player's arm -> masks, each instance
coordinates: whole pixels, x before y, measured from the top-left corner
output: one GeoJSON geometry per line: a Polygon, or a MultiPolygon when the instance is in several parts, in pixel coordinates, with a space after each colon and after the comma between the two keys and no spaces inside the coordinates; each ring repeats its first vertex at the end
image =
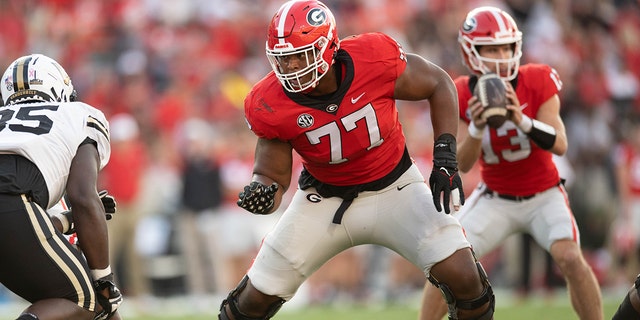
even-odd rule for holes
{"type": "MultiPolygon", "coordinates": [[[[75,233],[75,226],[73,218],[73,214],[71,208],[66,210],[62,208],[62,199],[57,205],[48,210],[53,222],[54,228],[62,233],[69,235],[75,233]]],[[[98,194],[105,212],[106,221],[112,219],[117,210],[117,203],[112,195],[108,194],[108,190],[101,190],[98,194]]]]}
{"type": "Polygon", "coordinates": [[[482,141],[483,133],[487,124],[486,121],[481,118],[483,107],[476,96],[472,96],[467,102],[471,121],[468,126],[464,121],[460,120],[461,129],[467,129],[465,130],[461,130],[460,141],[462,142],[458,145],[457,156],[459,170],[465,173],[471,170],[473,166],[482,153],[482,141]]]}
{"type": "Polygon", "coordinates": [[[289,187],[292,175],[292,165],[293,161],[292,152],[292,146],[288,143],[276,139],[270,140],[259,137],[255,151],[254,164],[252,181],[239,195],[238,205],[251,212],[257,214],[269,214],[277,210],[281,202],[283,195],[289,187]]]}
{"type": "Polygon", "coordinates": [[[557,155],[565,155],[568,146],[565,127],[560,115],[560,99],[556,93],[543,103],[539,109],[535,119],[532,119],[521,112],[520,105],[514,90],[509,83],[507,86],[507,99],[512,102],[506,106],[511,111],[510,120],[514,122],[520,129],[528,135],[530,139],[540,147],[557,155]]]}
{"type": "Polygon", "coordinates": [[[66,190],[69,203],[73,209],[73,216],[79,243],[91,271],[94,289],[97,294],[97,302],[100,306],[96,310],[96,314],[94,318],[99,320],[112,318],[119,319],[117,311],[123,300],[122,294],[115,284],[109,261],[108,234],[105,215],[105,209],[96,189],[98,174],[100,167],[100,157],[97,147],[92,140],[87,139],[78,149],[71,163],[66,190]]]}
{"type": "Polygon", "coordinates": [[[547,150],[557,155],[563,155],[567,152],[568,145],[565,127],[562,119],[560,115],[560,100],[557,94],[555,94],[541,105],[536,116],[537,120],[554,128],[556,137],[553,146],[547,150]]]}
{"type": "Polygon", "coordinates": [[[404,100],[418,100],[429,99],[434,138],[433,166],[429,181],[435,207],[440,212],[444,206],[445,213],[450,213],[449,202],[451,198],[454,210],[458,210],[460,206],[464,204],[464,196],[461,180],[458,173],[458,165],[456,157],[457,147],[456,139],[458,128],[458,101],[457,92],[454,82],[446,72],[438,66],[415,54],[406,54],[406,68],[396,81],[394,92],[394,98],[404,100]]]}
{"type": "Polygon", "coordinates": [[[80,146],[71,164],[66,190],[69,203],[73,209],[74,222],[78,239],[91,270],[103,270],[109,267],[108,233],[107,228],[104,209],[96,189],[100,160],[97,149],[92,143],[85,143],[80,146]]]}
{"type": "Polygon", "coordinates": [[[406,54],[407,60],[407,64],[405,70],[398,78],[395,85],[394,98],[401,100],[407,100],[414,101],[428,99],[431,107],[430,109],[434,134],[436,138],[445,133],[448,133],[456,137],[458,128],[458,105],[457,92],[454,83],[448,74],[438,66],[415,54],[406,54]]]}

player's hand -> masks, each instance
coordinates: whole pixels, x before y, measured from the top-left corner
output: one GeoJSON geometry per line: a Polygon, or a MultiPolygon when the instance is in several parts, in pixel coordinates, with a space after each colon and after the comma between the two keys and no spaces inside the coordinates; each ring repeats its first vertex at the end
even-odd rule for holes
{"type": "Polygon", "coordinates": [[[521,106],[518,98],[513,87],[510,82],[505,82],[506,90],[507,104],[506,108],[509,110],[508,115],[510,121],[514,122],[516,125],[522,121],[523,114],[521,106]]]}
{"type": "Polygon", "coordinates": [[[103,205],[105,212],[106,216],[106,220],[109,220],[113,218],[113,214],[115,214],[117,210],[117,203],[112,195],[109,195],[107,190],[103,190],[98,193],[98,194],[103,205]]]}
{"type": "Polygon", "coordinates": [[[482,104],[476,96],[472,96],[468,101],[468,109],[470,117],[470,120],[474,122],[475,126],[479,129],[484,129],[487,124],[486,119],[482,119],[482,113],[484,110],[482,104]]]}
{"type": "Polygon", "coordinates": [[[454,210],[458,210],[465,200],[462,185],[462,181],[458,172],[456,156],[456,142],[454,137],[449,134],[442,134],[436,141],[434,145],[433,164],[433,168],[429,180],[429,184],[432,191],[434,204],[438,212],[442,212],[442,207],[444,206],[445,213],[450,214],[449,202],[453,204],[454,210]],[[443,203],[441,205],[441,194],[443,203]]]}
{"type": "Polygon", "coordinates": [[[111,318],[116,312],[123,301],[123,297],[120,291],[115,284],[113,273],[109,274],[109,275],[94,281],[93,284],[94,289],[97,295],[97,303],[101,306],[102,310],[97,311],[94,320],[106,320],[111,318]]]}
{"type": "MultiPolygon", "coordinates": [[[[105,212],[105,216],[106,220],[112,219],[113,215],[117,210],[117,204],[114,197],[108,194],[107,190],[103,190],[99,192],[99,196],[104,208],[105,212]]],[[[75,227],[72,210],[68,210],[60,213],[59,218],[64,228],[65,222],[69,226],[67,230],[61,230],[66,235],[70,235],[75,233],[75,227]]]]}
{"type": "Polygon", "coordinates": [[[237,201],[237,205],[252,213],[261,215],[268,214],[274,206],[275,195],[278,189],[278,185],[275,182],[269,186],[267,186],[257,181],[253,181],[249,185],[244,187],[243,191],[239,193],[239,200],[237,201]]]}

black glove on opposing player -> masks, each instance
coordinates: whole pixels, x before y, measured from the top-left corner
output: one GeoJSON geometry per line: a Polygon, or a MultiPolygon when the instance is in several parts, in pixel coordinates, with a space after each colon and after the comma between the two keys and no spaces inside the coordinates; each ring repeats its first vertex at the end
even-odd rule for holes
{"type": "Polygon", "coordinates": [[[256,181],[252,181],[249,186],[245,186],[243,191],[239,193],[239,200],[237,201],[237,205],[252,213],[261,215],[268,214],[271,209],[273,208],[274,204],[275,195],[278,189],[278,185],[274,182],[272,185],[268,186],[256,181]]]}
{"type": "MultiPolygon", "coordinates": [[[[104,208],[105,212],[105,217],[107,221],[113,218],[113,214],[117,211],[117,204],[114,197],[108,194],[107,190],[103,190],[99,192],[99,196],[104,208]]],[[[59,214],[68,221],[69,227],[67,231],[63,231],[64,234],[69,235],[75,233],[75,227],[72,210],[68,210],[70,211],[65,211],[59,214]]]]}
{"type": "Polygon", "coordinates": [[[111,318],[115,313],[123,301],[123,297],[120,291],[114,283],[114,275],[112,273],[107,276],[101,278],[93,282],[93,286],[97,296],[97,302],[103,309],[95,314],[94,320],[106,320],[111,318]]]}
{"type": "Polygon", "coordinates": [[[438,212],[442,212],[442,206],[440,200],[440,195],[442,194],[443,205],[446,213],[449,214],[450,210],[449,204],[452,192],[458,192],[460,204],[457,203],[457,193],[454,197],[453,205],[464,205],[464,193],[462,187],[462,181],[458,173],[456,154],[456,139],[450,134],[441,134],[435,142],[433,154],[433,168],[429,180],[429,184],[432,190],[434,204],[438,212]]]}

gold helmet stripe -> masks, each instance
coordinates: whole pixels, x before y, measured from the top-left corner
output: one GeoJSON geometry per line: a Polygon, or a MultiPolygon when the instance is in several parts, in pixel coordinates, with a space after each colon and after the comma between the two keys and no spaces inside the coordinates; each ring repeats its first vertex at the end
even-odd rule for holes
{"type": "Polygon", "coordinates": [[[14,66],[13,73],[13,80],[14,92],[17,92],[23,90],[29,89],[28,74],[28,66],[32,59],[32,56],[28,56],[23,59],[19,59],[14,66]]]}

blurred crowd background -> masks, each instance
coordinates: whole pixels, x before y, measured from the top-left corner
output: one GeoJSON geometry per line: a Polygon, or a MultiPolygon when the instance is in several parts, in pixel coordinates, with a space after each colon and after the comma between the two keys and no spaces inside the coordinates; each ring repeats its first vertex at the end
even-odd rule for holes
{"type": "MultiPolygon", "coordinates": [[[[243,119],[243,99],[253,84],[271,70],[264,53],[267,25],[283,0],[0,0],[0,65],[2,69],[19,56],[39,52],[57,59],[68,71],[81,100],[102,110],[110,121],[113,151],[110,163],[101,174],[101,186],[117,198],[119,212],[109,223],[113,263],[125,296],[141,298],[186,295],[211,308],[210,295],[225,295],[245,273],[262,237],[276,221],[279,213],[265,217],[252,216],[234,205],[239,191],[250,181],[255,138],[243,119]]],[[[625,213],[640,196],[632,194],[621,169],[640,147],[640,97],[640,3],[636,0],[511,0],[497,1],[435,0],[324,0],[337,18],[339,37],[377,30],[391,35],[410,52],[417,53],[443,67],[453,78],[466,72],[460,57],[456,34],[468,10],[479,5],[495,5],[511,12],[524,34],[523,62],[544,63],[556,68],[563,82],[561,110],[569,138],[569,154],[557,159],[570,192],[572,209],[581,230],[582,246],[603,288],[627,287],[638,271],[638,230],[634,230],[625,213]]],[[[311,303],[353,300],[393,301],[422,288],[425,276],[385,248],[357,247],[338,256],[311,278],[301,294],[311,303]]],[[[510,288],[524,294],[563,285],[548,257],[525,236],[517,236],[483,260],[495,285],[510,288]]],[[[427,175],[431,169],[432,135],[427,102],[398,102],[410,150],[427,175]]],[[[468,195],[478,181],[477,171],[463,176],[468,195]]]]}

